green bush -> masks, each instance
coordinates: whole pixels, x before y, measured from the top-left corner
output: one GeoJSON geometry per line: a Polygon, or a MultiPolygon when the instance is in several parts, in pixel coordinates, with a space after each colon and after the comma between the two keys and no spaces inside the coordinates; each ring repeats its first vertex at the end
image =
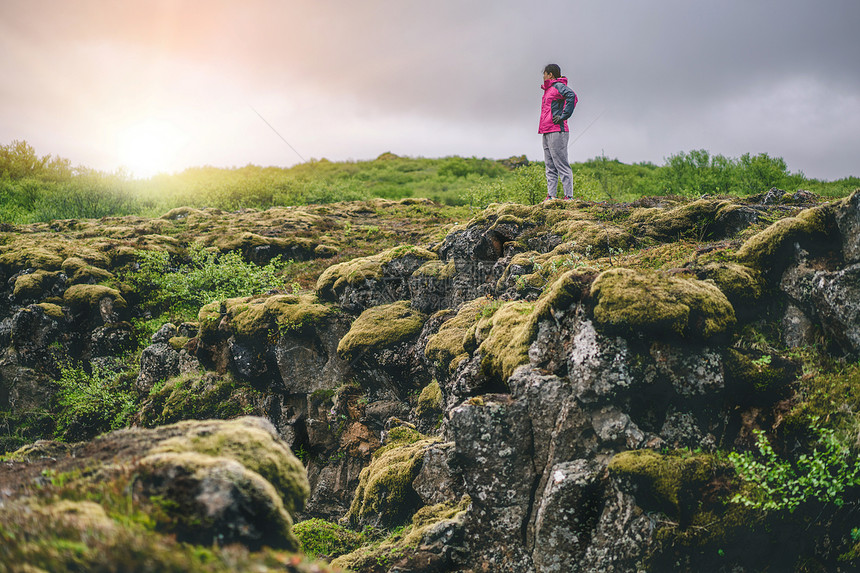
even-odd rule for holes
{"type": "Polygon", "coordinates": [[[131,388],[131,381],[128,376],[106,371],[94,366],[90,374],[80,367],[72,367],[64,369],[58,382],[57,404],[59,408],[55,438],[71,442],[88,440],[104,432],[126,427],[137,406],[136,394],[131,388]]]}
{"type": "Polygon", "coordinates": [[[811,454],[801,454],[795,462],[782,459],[776,454],[763,432],[755,431],[759,454],[730,452],[729,458],[746,487],[731,500],[761,510],[787,510],[792,513],[800,504],[813,499],[838,506],[843,504],[842,494],[846,489],[860,485],[860,466],[855,455],[837,438],[834,430],[814,426],[817,437],[817,442],[811,454]]]}
{"type": "Polygon", "coordinates": [[[222,254],[194,243],[189,249],[189,260],[175,264],[169,253],[162,251],[139,251],[139,269],[125,273],[124,280],[131,284],[142,298],[145,306],[157,313],[166,312],[177,321],[194,320],[200,307],[211,302],[228,298],[258,294],[273,289],[283,289],[285,284],[278,274],[294,262],[283,262],[278,256],[262,267],[244,260],[238,252],[232,251],[222,254]]]}

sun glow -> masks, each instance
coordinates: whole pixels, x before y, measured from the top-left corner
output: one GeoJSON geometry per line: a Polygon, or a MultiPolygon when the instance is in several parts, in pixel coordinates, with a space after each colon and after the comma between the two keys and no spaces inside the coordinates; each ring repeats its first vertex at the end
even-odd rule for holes
{"type": "Polygon", "coordinates": [[[118,134],[117,141],[117,151],[122,166],[128,169],[135,178],[147,178],[160,173],[165,173],[176,168],[176,154],[183,147],[186,138],[184,132],[172,122],[164,119],[149,118],[130,125],[118,134]]]}

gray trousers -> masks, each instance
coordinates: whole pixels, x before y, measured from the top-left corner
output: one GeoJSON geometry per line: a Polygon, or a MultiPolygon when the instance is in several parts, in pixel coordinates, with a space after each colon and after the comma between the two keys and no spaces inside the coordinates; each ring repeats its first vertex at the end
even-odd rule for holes
{"type": "Polygon", "coordinates": [[[548,197],[555,198],[557,194],[557,185],[560,178],[565,198],[572,198],[573,194],[572,185],[572,171],[568,158],[568,150],[569,132],[552,132],[543,134],[543,146],[545,157],[547,188],[548,197]]]}

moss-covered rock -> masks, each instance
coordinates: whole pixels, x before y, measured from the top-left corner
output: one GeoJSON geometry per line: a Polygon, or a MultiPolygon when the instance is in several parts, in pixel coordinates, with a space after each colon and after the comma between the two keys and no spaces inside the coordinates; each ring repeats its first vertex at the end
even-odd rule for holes
{"type": "Polygon", "coordinates": [[[313,326],[334,315],[338,309],[321,303],[312,295],[299,295],[277,294],[266,297],[239,297],[203,306],[198,313],[198,318],[201,338],[211,338],[216,332],[219,324],[226,318],[227,331],[240,337],[251,338],[260,336],[267,337],[272,333],[283,333],[299,331],[303,328],[313,326]]]}
{"type": "Polygon", "coordinates": [[[367,280],[379,280],[383,277],[386,266],[398,259],[408,257],[423,261],[438,260],[438,255],[426,249],[409,245],[404,245],[367,257],[358,258],[330,266],[320,275],[316,285],[316,292],[321,299],[336,302],[347,286],[357,286],[367,280]]]}
{"type": "Polygon", "coordinates": [[[744,207],[730,201],[711,199],[701,199],[672,209],[654,208],[645,208],[635,209],[626,222],[638,235],[651,237],[663,241],[672,241],[681,238],[689,238],[699,240],[728,236],[739,230],[745,217],[743,212],[744,207]]]}
{"type": "Polygon", "coordinates": [[[97,308],[100,302],[105,299],[109,299],[115,309],[125,308],[127,304],[125,300],[117,289],[102,285],[79,284],[70,286],[63,295],[63,300],[65,304],[74,309],[97,308]]]}
{"type": "Polygon", "coordinates": [[[176,534],[182,540],[200,544],[212,543],[218,540],[224,543],[242,542],[256,549],[264,545],[297,551],[299,544],[292,531],[292,519],[275,487],[261,475],[231,458],[206,455],[192,451],[166,452],[150,454],[141,460],[136,467],[142,492],[154,503],[157,523],[162,530],[176,534]]]}
{"type": "MultiPolygon", "coordinates": [[[[467,495],[459,500],[446,502],[421,508],[412,517],[411,523],[405,527],[397,530],[382,541],[370,542],[353,552],[335,559],[331,565],[354,571],[366,571],[389,570],[394,563],[408,562],[420,548],[440,543],[441,532],[462,530],[472,501],[467,495]]],[[[442,555],[445,551],[439,546],[434,554],[437,561],[432,563],[422,562],[409,570],[425,570],[446,571],[450,565],[442,555]]]]}
{"type": "Polygon", "coordinates": [[[707,338],[726,333],[733,327],[736,321],[734,309],[724,294],[712,282],[663,274],[658,272],[644,272],[620,268],[605,271],[598,276],[591,287],[591,294],[596,304],[594,310],[595,323],[601,328],[610,331],[627,333],[644,332],[651,335],[661,336],[667,333],[690,338],[707,338]]]}
{"type": "Polygon", "coordinates": [[[262,415],[264,412],[259,404],[261,397],[259,392],[247,384],[238,382],[229,374],[219,375],[213,372],[200,374],[185,374],[169,379],[162,385],[152,391],[138,412],[138,422],[147,428],[187,420],[222,419],[230,419],[245,415],[262,415]]]}
{"type": "Polygon", "coordinates": [[[833,208],[830,204],[801,211],[798,215],[777,221],[763,231],[748,239],[737,252],[737,260],[764,273],[784,268],[789,254],[795,242],[825,241],[836,229],[833,208]]]}
{"type": "Polygon", "coordinates": [[[490,318],[482,317],[476,324],[476,332],[486,331],[486,335],[480,342],[478,350],[482,355],[482,368],[485,374],[501,381],[507,380],[517,366],[528,362],[528,350],[535,337],[537,330],[537,322],[533,314],[535,303],[522,301],[504,303],[490,318]]]}
{"type": "Polygon", "coordinates": [[[465,338],[482,313],[491,303],[490,299],[480,298],[463,304],[456,315],[442,324],[438,331],[428,339],[424,354],[432,361],[438,364],[447,372],[453,372],[461,361],[468,358],[469,354],[464,345],[465,338]]]}
{"type": "Polygon", "coordinates": [[[53,319],[58,320],[63,320],[65,317],[62,307],[53,303],[43,302],[37,304],[44,312],[48,316],[53,319]]]}
{"type": "Polygon", "coordinates": [[[349,331],[341,340],[337,348],[338,355],[346,360],[350,361],[368,352],[380,351],[414,339],[420,332],[427,317],[422,313],[412,308],[410,301],[399,301],[394,303],[370,308],[362,313],[353,323],[349,331]]]}
{"type": "Polygon", "coordinates": [[[419,396],[416,407],[416,412],[419,417],[436,417],[442,413],[442,397],[440,387],[438,382],[435,380],[423,388],[419,396]]]}
{"type": "Polygon", "coordinates": [[[750,267],[730,262],[711,262],[696,270],[696,274],[699,279],[713,281],[725,295],[735,308],[750,306],[762,296],[764,286],[761,273],[750,267]]]}
{"type": "Polygon", "coordinates": [[[301,511],[310,493],[306,472],[302,464],[284,443],[277,439],[269,429],[257,423],[258,418],[240,418],[235,420],[221,422],[215,426],[210,423],[191,421],[181,422],[175,425],[179,435],[162,441],[149,451],[149,455],[193,453],[235,460],[246,468],[262,476],[275,490],[283,501],[283,507],[292,514],[301,511]]]}
{"type": "Polygon", "coordinates": [[[625,250],[635,245],[635,238],[625,230],[612,224],[580,219],[567,219],[553,225],[552,232],[558,234],[566,241],[572,241],[577,251],[583,253],[588,253],[592,255],[603,255],[614,250],[625,250]]]}
{"type": "Polygon", "coordinates": [[[635,496],[638,505],[647,510],[663,512],[676,519],[686,519],[691,515],[696,506],[702,487],[714,476],[715,462],[713,456],[701,454],[691,454],[684,450],[663,454],[650,449],[621,452],[613,457],[608,466],[609,475],[617,482],[622,490],[635,496]]]}
{"type": "Polygon", "coordinates": [[[67,276],[71,284],[86,283],[104,283],[114,279],[114,275],[110,272],[90,264],[86,261],[79,257],[69,257],[62,262],[62,270],[67,276]]]}
{"type": "Polygon", "coordinates": [[[355,495],[345,519],[355,525],[369,525],[388,527],[399,525],[420,505],[420,500],[412,487],[413,482],[422,466],[425,451],[431,445],[441,440],[437,438],[424,438],[413,441],[414,435],[406,429],[401,437],[374,452],[372,463],[361,471],[355,495]]]}
{"type": "Polygon", "coordinates": [[[44,290],[48,289],[60,272],[52,271],[46,271],[40,269],[28,274],[19,275],[14,282],[13,294],[16,299],[28,299],[37,298],[42,295],[44,290]]]}

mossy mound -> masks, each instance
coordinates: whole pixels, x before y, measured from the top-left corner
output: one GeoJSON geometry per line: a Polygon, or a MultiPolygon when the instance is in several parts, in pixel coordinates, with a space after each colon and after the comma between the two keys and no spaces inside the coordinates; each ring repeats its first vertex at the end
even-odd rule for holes
{"type": "Polygon", "coordinates": [[[261,476],[276,490],[286,510],[293,514],[303,509],[310,492],[305,469],[302,464],[284,443],[277,440],[268,429],[259,425],[258,418],[241,418],[223,422],[214,427],[204,422],[188,421],[177,423],[175,427],[179,435],[163,441],[149,451],[149,455],[193,453],[232,459],[261,476]]]}
{"type": "Polygon", "coordinates": [[[636,242],[634,237],[623,229],[612,224],[595,221],[574,219],[567,219],[552,226],[551,231],[561,236],[566,241],[572,241],[577,251],[589,255],[600,256],[611,252],[631,248],[636,242]]]}
{"type": "Polygon", "coordinates": [[[153,427],[186,420],[229,419],[244,415],[263,415],[258,403],[260,399],[259,392],[250,386],[236,381],[229,374],[219,375],[213,372],[199,374],[187,374],[169,379],[160,388],[153,390],[148,398],[141,407],[138,415],[139,423],[145,427],[153,427]]]}
{"type": "Polygon", "coordinates": [[[728,332],[736,322],[734,309],[724,294],[712,282],[657,273],[620,268],[605,271],[597,277],[591,287],[591,294],[595,302],[594,317],[597,325],[606,330],[625,333],[643,332],[653,336],[669,334],[691,338],[708,338],[728,332]]]}
{"type": "Polygon", "coordinates": [[[702,488],[715,474],[715,461],[712,456],[679,451],[667,454],[662,454],[653,450],[646,449],[619,453],[613,457],[608,466],[609,475],[618,482],[621,489],[635,496],[638,505],[647,510],[662,512],[676,519],[688,517],[694,510],[702,488]]]}
{"type": "Polygon", "coordinates": [[[97,308],[100,302],[105,299],[109,299],[112,303],[113,307],[117,309],[126,307],[127,303],[118,290],[102,285],[77,284],[68,288],[63,295],[64,304],[74,309],[78,309],[97,308]]]}
{"type": "Polygon", "coordinates": [[[55,281],[60,272],[55,271],[35,270],[34,272],[18,276],[15,281],[13,291],[13,296],[18,299],[30,299],[39,297],[48,286],[55,281]]]}
{"type": "Polygon", "coordinates": [[[481,317],[475,325],[476,341],[481,340],[478,349],[482,356],[482,369],[486,375],[502,381],[507,380],[517,366],[528,362],[528,350],[537,333],[537,322],[533,314],[535,302],[516,301],[504,304],[489,317],[481,317]]]}
{"type": "Polygon", "coordinates": [[[240,297],[212,303],[202,306],[198,314],[200,338],[210,338],[216,334],[220,323],[226,317],[229,332],[241,337],[250,338],[261,336],[267,337],[273,333],[285,333],[299,331],[306,327],[311,327],[333,316],[338,312],[336,308],[320,303],[314,295],[299,295],[278,294],[265,297],[240,297]]]}
{"type": "Polygon", "coordinates": [[[751,305],[763,296],[764,285],[761,273],[750,267],[730,262],[710,262],[700,268],[696,269],[696,274],[699,279],[713,281],[725,295],[735,308],[751,305]]]}
{"type": "Polygon", "coordinates": [[[292,531],[292,518],[285,507],[279,492],[266,478],[230,457],[203,454],[193,451],[164,451],[146,456],[136,466],[142,490],[160,511],[158,517],[159,526],[163,531],[176,534],[181,540],[203,544],[221,538],[225,543],[243,542],[257,549],[263,545],[295,551],[300,546],[292,531]]]}
{"type": "Polygon", "coordinates": [[[432,278],[440,280],[452,279],[456,272],[455,261],[451,261],[445,262],[437,260],[431,260],[424,264],[415,271],[412,276],[418,278],[432,278]]]}
{"type": "Polygon", "coordinates": [[[431,445],[438,442],[439,438],[425,438],[414,440],[415,436],[407,431],[404,435],[376,451],[370,464],[360,472],[358,485],[355,495],[345,519],[355,525],[371,524],[375,526],[392,527],[401,524],[421,502],[412,487],[413,482],[422,466],[425,450],[431,445]]]}
{"type": "Polygon", "coordinates": [[[353,323],[348,333],[340,340],[337,350],[338,355],[346,360],[350,361],[368,352],[375,352],[390,348],[414,338],[419,334],[427,317],[422,313],[412,308],[410,301],[399,301],[394,303],[370,308],[362,313],[353,323]]]}
{"type": "Polygon", "coordinates": [[[223,252],[234,251],[240,251],[245,259],[252,260],[259,259],[255,252],[258,248],[265,247],[270,251],[265,258],[270,259],[277,255],[289,256],[304,259],[311,258],[317,245],[312,240],[301,237],[291,237],[287,238],[264,236],[249,232],[242,232],[218,238],[214,241],[214,246],[223,252]]]}
{"type": "Polygon", "coordinates": [[[347,286],[356,286],[367,280],[379,280],[383,278],[386,266],[399,258],[410,257],[420,260],[429,261],[438,260],[438,255],[426,249],[409,245],[403,245],[366,257],[358,258],[328,267],[320,276],[316,284],[316,291],[321,300],[336,301],[347,286]]]}
{"type": "Polygon", "coordinates": [[[419,417],[435,417],[442,413],[442,397],[440,387],[438,382],[435,380],[423,388],[419,396],[416,407],[416,412],[419,417]]]}
{"type": "Polygon", "coordinates": [[[480,298],[463,304],[455,316],[442,324],[437,333],[430,337],[425,348],[425,355],[432,361],[438,364],[448,371],[453,372],[461,361],[469,356],[464,344],[465,337],[483,312],[489,312],[493,303],[489,299],[480,298]]]}
{"type": "Polygon", "coordinates": [[[791,363],[783,359],[769,355],[762,355],[754,358],[730,347],[725,354],[724,365],[727,378],[739,394],[763,395],[772,400],[777,399],[777,393],[795,378],[797,368],[791,363]]]}
{"type": "Polygon", "coordinates": [[[743,207],[730,201],[707,199],[701,199],[691,203],[679,206],[668,210],[660,208],[644,208],[636,209],[630,214],[627,223],[638,235],[650,237],[662,241],[674,241],[680,238],[707,239],[716,228],[718,221],[726,218],[732,212],[743,207]]]}
{"type": "Polygon", "coordinates": [[[796,216],[779,220],[761,232],[748,239],[738,251],[736,257],[738,261],[748,265],[764,273],[769,271],[778,272],[782,267],[795,242],[826,241],[836,228],[833,205],[824,205],[802,211],[796,216]]]}
{"type": "MultiPolygon", "coordinates": [[[[423,507],[414,514],[409,525],[397,530],[388,537],[380,541],[368,543],[350,554],[344,555],[334,560],[331,565],[353,571],[376,571],[380,567],[387,571],[397,561],[407,559],[425,543],[436,539],[431,539],[434,532],[443,530],[449,527],[462,527],[471,504],[471,499],[465,495],[461,500],[445,502],[436,505],[423,507]]],[[[446,570],[436,568],[432,570],[446,570]]]]}
{"type": "Polygon", "coordinates": [[[114,279],[114,275],[110,272],[90,264],[86,261],[79,257],[70,257],[62,262],[62,270],[67,276],[71,284],[86,283],[103,283],[114,279]]]}

